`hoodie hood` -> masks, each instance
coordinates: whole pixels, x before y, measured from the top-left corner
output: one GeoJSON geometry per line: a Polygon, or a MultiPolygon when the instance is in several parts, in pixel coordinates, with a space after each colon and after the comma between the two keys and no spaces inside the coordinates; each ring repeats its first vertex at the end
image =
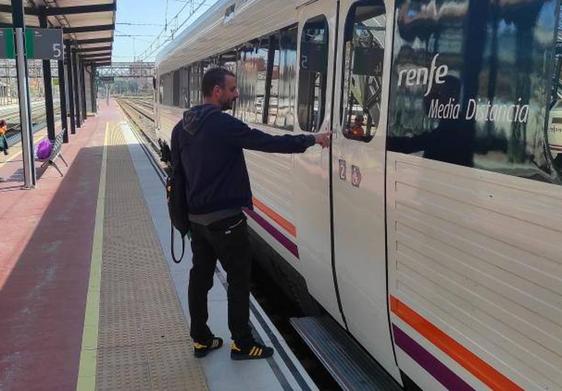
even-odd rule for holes
{"type": "Polygon", "coordinates": [[[209,117],[215,113],[220,112],[220,109],[216,106],[212,104],[206,104],[202,105],[196,106],[184,112],[182,122],[183,127],[185,131],[191,135],[195,135],[202,127],[204,123],[209,117]]]}

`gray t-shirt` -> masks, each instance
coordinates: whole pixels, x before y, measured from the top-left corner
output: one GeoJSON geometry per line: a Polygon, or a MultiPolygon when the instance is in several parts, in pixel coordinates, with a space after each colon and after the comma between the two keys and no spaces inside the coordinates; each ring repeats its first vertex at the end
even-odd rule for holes
{"type": "Polygon", "coordinates": [[[189,220],[194,223],[202,225],[207,226],[213,223],[229,217],[235,216],[236,215],[242,213],[241,208],[233,208],[231,209],[226,209],[220,210],[205,214],[189,214],[189,220]]]}

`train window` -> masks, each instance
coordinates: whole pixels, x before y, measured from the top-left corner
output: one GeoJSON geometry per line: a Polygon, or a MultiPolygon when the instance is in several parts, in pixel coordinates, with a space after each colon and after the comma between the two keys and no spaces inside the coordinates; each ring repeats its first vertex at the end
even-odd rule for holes
{"type": "Polygon", "coordinates": [[[270,45],[269,48],[268,65],[266,85],[266,90],[265,109],[266,117],[264,122],[271,126],[275,125],[277,119],[279,95],[279,74],[280,50],[279,33],[271,36],[269,41],[270,45]]]}
{"type": "Polygon", "coordinates": [[[269,38],[262,38],[256,50],[254,58],[255,69],[257,78],[257,82],[255,88],[255,98],[256,116],[253,122],[263,123],[265,118],[266,96],[266,86],[269,51],[269,38]]]}
{"type": "Polygon", "coordinates": [[[499,2],[492,0],[445,0],[437,2],[433,10],[428,13],[426,0],[412,0],[405,2],[397,2],[390,94],[387,147],[390,151],[417,155],[429,159],[552,183],[562,184],[562,112],[556,103],[561,97],[560,61],[557,57],[561,52],[559,1],[499,2]]]}
{"type": "Polygon", "coordinates": [[[179,106],[180,92],[180,71],[178,70],[173,72],[172,92],[173,94],[173,106],[179,106]]]}
{"type": "MultiPolygon", "coordinates": [[[[269,121],[276,127],[288,130],[293,130],[294,123],[295,89],[295,85],[297,61],[297,49],[298,29],[295,25],[294,27],[281,31],[279,37],[279,53],[277,83],[277,107],[275,113],[275,122],[269,121]]],[[[274,78],[272,75],[272,91],[271,95],[273,98],[275,89],[273,82],[274,78]]],[[[274,103],[273,100],[270,104],[270,111],[274,103]]],[[[275,74],[275,66],[272,74],[275,74]]]]}
{"type": "Polygon", "coordinates": [[[189,88],[190,98],[189,107],[192,107],[201,103],[202,102],[201,95],[201,91],[202,71],[200,63],[195,63],[190,66],[190,71],[189,75],[190,79],[190,90],[189,88]]]}
{"type": "Polygon", "coordinates": [[[548,113],[548,120],[545,121],[546,127],[546,132],[542,133],[546,135],[545,146],[545,160],[550,163],[551,168],[549,171],[557,175],[556,182],[562,185],[562,71],[562,7],[559,6],[558,14],[558,25],[556,29],[554,49],[553,54],[551,84],[550,103],[549,107],[551,107],[548,113]]]}
{"type": "Polygon", "coordinates": [[[386,20],[384,4],[380,1],[359,3],[352,7],[348,15],[345,28],[342,103],[344,105],[342,133],[346,138],[369,143],[378,128],[381,109],[382,76],[386,20]]]}
{"type": "Polygon", "coordinates": [[[269,46],[269,39],[265,38],[248,44],[239,51],[238,78],[239,93],[240,93],[239,101],[240,117],[243,121],[251,123],[263,123],[263,118],[266,80],[267,76],[267,66],[269,46]]]}
{"type": "Polygon", "coordinates": [[[179,106],[183,108],[189,108],[189,96],[190,98],[189,89],[189,67],[185,67],[180,69],[179,98],[179,106]]]}
{"type": "Polygon", "coordinates": [[[173,78],[172,73],[168,73],[161,76],[161,82],[163,87],[162,89],[163,95],[162,100],[162,104],[165,105],[172,106],[173,104],[173,78]]]}
{"type": "Polygon", "coordinates": [[[301,39],[301,46],[299,80],[298,117],[301,129],[305,131],[314,132],[318,131],[324,118],[325,109],[328,60],[328,24],[325,16],[319,16],[307,21],[303,28],[301,39]]]}
{"type": "Polygon", "coordinates": [[[252,104],[255,93],[253,87],[254,75],[252,57],[253,59],[254,48],[252,44],[247,44],[238,51],[237,78],[237,83],[239,91],[239,97],[237,107],[237,117],[243,121],[246,121],[253,116],[255,121],[255,108],[252,108],[252,104]]]}
{"type": "MultiPolygon", "coordinates": [[[[219,58],[219,65],[224,68],[236,74],[237,72],[237,54],[236,50],[221,54],[219,58]]],[[[233,105],[233,109],[226,111],[229,114],[233,115],[236,111],[237,102],[235,101],[233,105]]]]}

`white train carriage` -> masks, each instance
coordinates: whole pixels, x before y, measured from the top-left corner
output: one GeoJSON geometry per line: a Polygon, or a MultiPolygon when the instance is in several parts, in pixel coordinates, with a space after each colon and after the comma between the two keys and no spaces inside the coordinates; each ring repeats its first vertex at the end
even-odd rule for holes
{"type": "Polygon", "coordinates": [[[562,166],[558,125],[558,91],[551,86],[557,48],[559,1],[525,0],[395,0],[225,0],[218,3],[158,54],[157,65],[156,122],[162,138],[167,138],[184,110],[201,102],[200,79],[207,67],[224,66],[237,73],[240,97],[232,114],[256,128],[275,134],[295,134],[334,130],[331,149],[310,148],[305,154],[285,155],[245,151],[254,197],[254,211],[247,211],[251,228],[285,265],[283,270],[294,270],[305,283],[309,294],[400,384],[430,389],[562,390],[562,166]]]}

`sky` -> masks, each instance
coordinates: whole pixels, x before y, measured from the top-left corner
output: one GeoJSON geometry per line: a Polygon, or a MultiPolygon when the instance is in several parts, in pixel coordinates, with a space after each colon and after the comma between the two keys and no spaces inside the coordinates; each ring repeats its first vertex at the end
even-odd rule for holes
{"type": "MultiPolygon", "coordinates": [[[[115,33],[112,62],[130,62],[141,55],[164,29],[167,20],[169,25],[168,32],[174,27],[173,18],[179,13],[177,20],[180,24],[188,18],[193,9],[200,8],[178,32],[184,29],[208,8],[218,0],[117,0],[117,7],[115,33]]],[[[144,61],[153,61],[160,48],[154,52],[144,61]]]]}

